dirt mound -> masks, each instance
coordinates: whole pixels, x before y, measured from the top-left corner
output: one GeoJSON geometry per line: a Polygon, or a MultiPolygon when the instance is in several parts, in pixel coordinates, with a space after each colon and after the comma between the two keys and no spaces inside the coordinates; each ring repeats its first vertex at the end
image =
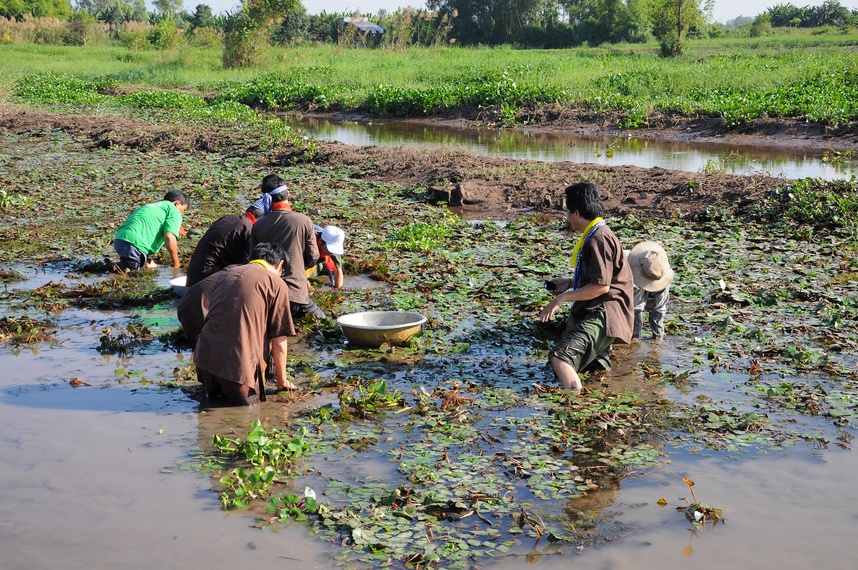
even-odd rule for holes
{"type": "Polygon", "coordinates": [[[169,124],[160,124],[112,116],[100,116],[77,114],[53,114],[14,106],[0,106],[0,129],[19,134],[57,130],[89,140],[89,145],[94,148],[109,148],[116,145],[148,151],[155,150],[196,151],[216,151],[229,144],[229,138],[212,129],[184,125],[180,127],[169,124]]]}
{"type": "Polygon", "coordinates": [[[349,166],[363,172],[364,177],[395,182],[405,185],[418,184],[433,188],[439,197],[446,197],[454,205],[461,205],[464,209],[490,212],[532,209],[538,211],[562,210],[563,204],[563,189],[570,183],[581,180],[593,181],[602,190],[608,212],[612,215],[634,214],[638,218],[683,216],[702,217],[711,208],[733,211],[787,183],[785,179],[761,176],[744,176],[680,172],[657,168],[615,167],[567,162],[546,163],[487,157],[464,151],[446,149],[357,147],[340,144],[327,144],[317,153],[316,162],[349,166]]]}
{"type": "MultiPolygon", "coordinates": [[[[634,214],[638,218],[683,216],[695,218],[706,216],[709,209],[733,211],[786,183],[782,178],[679,172],[657,168],[615,167],[567,162],[550,163],[486,157],[467,150],[444,148],[433,149],[410,147],[391,148],[359,147],[335,143],[323,143],[310,161],[320,165],[340,165],[353,168],[356,176],[374,180],[395,182],[408,186],[419,185],[433,189],[436,196],[465,209],[503,215],[522,210],[550,211],[563,209],[563,188],[579,179],[594,182],[603,192],[608,213],[612,215],[634,214]]],[[[58,130],[83,139],[94,149],[119,145],[144,151],[179,152],[210,152],[251,154],[258,151],[256,144],[249,136],[193,125],[161,124],[119,117],[75,114],[54,114],[32,109],[8,105],[0,107],[0,129],[13,133],[34,135],[42,131],[58,130]]],[[[273,160],[270,153],[259,152],[259,162],[268,167],[291,165],[301,154],[291,148],[283,149],[273,160]]],[[[573,121],[568,117],[552,117],[554,126],[569,128],[573,121]]],[[[608,128],[602,121],[596,121],[581,127],[600,132],[608,128]]],[[[670,127],[661,133],[672,132],[670,127]]]]}

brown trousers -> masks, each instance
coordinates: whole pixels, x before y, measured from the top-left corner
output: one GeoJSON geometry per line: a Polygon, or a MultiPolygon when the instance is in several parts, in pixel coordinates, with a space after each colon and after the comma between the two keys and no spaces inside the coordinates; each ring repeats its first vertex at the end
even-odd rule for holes
{"type": "Polygon", "coordinates": [[[263,379],[258,377],[256,387],[251,387],[213,374],[199,368],[197,368],[197,372],[198,380],[204,385],[208,399],[215,399],[223,396],[230,405],[241,406],[246,406],[253,405],[266,400],[264,388],[263,379]]]}

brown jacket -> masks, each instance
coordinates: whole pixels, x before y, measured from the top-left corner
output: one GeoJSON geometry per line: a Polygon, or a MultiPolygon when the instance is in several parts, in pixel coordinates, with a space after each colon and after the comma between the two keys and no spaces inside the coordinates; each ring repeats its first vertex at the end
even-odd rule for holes
{"type": "Polygon", "coordinates": [[[251,233],[251,248],[257,244],[267,242],[280,244],[289,256],[289,262],[283,272],[283,278],[289,287],[290,300],[294,303],[307,304],[310,300],[306,269],[314,265],[319,256],[315,233],[311,219],[305,215],[290,210],[274,210],[263,217],[254,224],[251,233]]]}
{"type": "Polygon", "coordinates": [[[593,316],[599,307],[604,306],[606,318],[606,335],[624,343],[631,342],[634,321],[633,300],[633,276],[619,240],[606,224],[596,230],[580,251],[581,261],[580,267],[581,275],[579,287],[592,283],[610,286],[610,291],[604,295],[588,301],[575,301],[570,311],[570,319],[577,321],[593,316]]]}
{"type": "Polygon", "coordinates": [[[209,298],[209,309],[194,351],[194,362],[198,368],[222,378],[259,389],[259,393],[264,394],[264,366],[272,338],[295,335],[295,331],[289,306],[289,290],[285,283],[274,273],[256,263],[231,267],[217,274],[215,287],[209,298]]]}

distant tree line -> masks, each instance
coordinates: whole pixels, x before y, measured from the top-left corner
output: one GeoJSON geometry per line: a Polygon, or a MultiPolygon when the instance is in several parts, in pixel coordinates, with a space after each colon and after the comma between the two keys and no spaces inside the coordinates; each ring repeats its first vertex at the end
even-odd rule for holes
{"type": "Polygon", "coordinates": [[[772,27],[791,27],[812,28],[826,26],[842,27],[858,24],[858,10],[851,11],[836,0],[826,0],[823,4],[816,6],[797,7],[791,4],[779,4],[769,8],[762,14],[767,17],[772,27]]]}
{"type": "Polygon", "coordinates": [[[0,0],[0,16],[16,20],[22,20],[28,17],[69,19],[76,13],[82,13],[92,16],[96,21],[108,24],[119,25],[125,22],[157,23],[167,19],[182,27],[207,27],[215,29],[223,29],[228,16],[215,16],[210,6],[203,4],[198,4],[193,12],[183,11],[183,0],[153,0],[154,11],[148,11],[144,0],[76,0],[74,6],[67,0],[0,0]]]}
{"type": "Polygon", "coordinates": [[[658,41],[664,56],[681,54],[686,38],[720,37],[729,34],[757,36],[772,32],[772,28],[846,27],[858,25],[858,10],[850,11],[835,0],[827,0],[821,5],[800,7],[780,3],[754,18],[739,17],[724,25],[713,23],[711,16],[714,0],[427,0],[428,9],[401,8],[393,12],[382,10],[369,18],[384,29],[384,34],[369,33],[350,23],[359,18],[360,13],[333,13],[309,14],[300,0],[243,0],[231,13],[215,15],[207,4],[197,4],[193,11],[183,9],[183,0],[154,0],[151,13],[143,0],[74,0],[74,6],[67,0],[0,0],[0,16],[5,18],[7,31],[0,30],[0,41],[16,41],[8,31],[9,23],[28,21],[34,28],[33,19],[48,19],[68,22],[69,35],[36,29],[37,42],[87,44],[87,29],[101,25],[111,37],[135,49],[170,48],[186,43],[209,47],[224,46],[228,52],[224,57],[225,65],[251,65],[260,48],[267,44],[332,43],[360,47],[392,47],[446,45],[511,45],[529,48],[563,48],[575,46],[658,41]]]}

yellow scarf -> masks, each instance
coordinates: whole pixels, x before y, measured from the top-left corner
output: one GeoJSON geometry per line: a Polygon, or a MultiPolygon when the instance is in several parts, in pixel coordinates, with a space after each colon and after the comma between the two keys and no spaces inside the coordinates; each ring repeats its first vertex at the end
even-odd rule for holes
{"type": "Polygon", "coordinates": [[[597,217],[591,221],[581,234],[572,252],[572,266],[577,267],[580,251],[584,244],[589,233],[599,222],[603,221],[602,217],[597,217]]]}
{"type": "Polygon", "coordinates": [[[257,259],[250,261],[249,264],[257,264],[264,267],[267,271],[269,269],[269,265],[263,260],[261,259],[257,259]]]}

